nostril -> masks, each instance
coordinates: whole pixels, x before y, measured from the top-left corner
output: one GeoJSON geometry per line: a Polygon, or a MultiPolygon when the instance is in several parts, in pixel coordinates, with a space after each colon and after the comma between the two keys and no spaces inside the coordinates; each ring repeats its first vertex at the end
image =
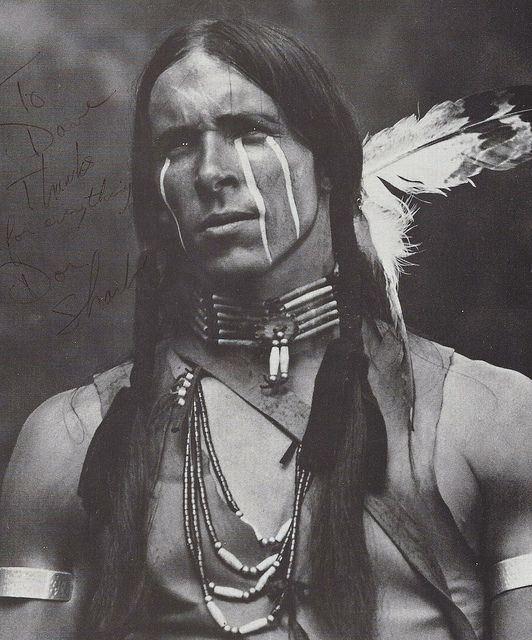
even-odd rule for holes
{"type": "Polygon", "coordinates": [[[226,176],[220,179],[216,184],[216,188],[231,187],[237,186],[238,182],[236,176],[234,175],[226,175],[226,176]]]}

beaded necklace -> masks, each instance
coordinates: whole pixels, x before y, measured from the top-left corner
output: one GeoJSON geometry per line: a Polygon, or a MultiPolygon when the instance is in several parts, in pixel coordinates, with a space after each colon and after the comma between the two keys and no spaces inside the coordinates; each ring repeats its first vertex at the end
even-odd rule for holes
{"type": "Polygon", "coordinates": [[[244,636],[277,625],[286,602],[295,564],[296,545],[301,507],[311,479],[310,473],[299,465],[300,445],[296,454],[295,494],[291,518],[281,526],[275,537],[266,538],[254,528],[258,544],[267,550],[266,558],[254,566],[246,566],[219,539],[211,516],[203,474],[203,457],[202,442],[203,438],[213,473],[228,507],[239,519],[248,523],[234,498],[224,475],[212,441],[204,397],[201,385],[201,370],[199,366],[195,371],[189,371],[178,378],[172,390],[180,406],[188,405],[189,410],[186,425],[186,443],[184,461],[183,501],[184,523],[186,543],[197,572],[207,610],[220,629],[227,634],[244,636]],[[216,599],[247,602],[257,599],[266,593],[273,577],[281,588],[268,615],[239,625],[230,625],[216,599]],[[245,590],[225,585],[219,585],[210,580],[204,561],[201,520],[207,535],[208,541],[215,553],[215,557],[232,571],[255,583],[245,590]]]}
{"type": "Polygon", "coordinates": [[[284,384],[289,377],[290,345],[294,342],[313,336],[339,324],[339,315],[335,297],[336,277],[334,274],[297,288],[280,296],[264,301],[252,301],[222,296],[202,290],[192,293],[190,321],[192,328],[201,339],[210,344],[233,346],[257,347],[269,350],[267,386],[272,387],[284,384]]]}

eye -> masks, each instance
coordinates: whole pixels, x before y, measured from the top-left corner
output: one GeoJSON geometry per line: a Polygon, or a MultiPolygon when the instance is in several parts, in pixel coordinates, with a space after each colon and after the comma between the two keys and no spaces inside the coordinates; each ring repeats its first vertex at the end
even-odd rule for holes
{"type": "Polygon", "coordinates": [[[195,144],[198,135],[196,132],[192,131],[178,129],[165,132],[158,138],[154,142],[154,149],[156,154],[161,158],[186,152],[189,148],[195,144]]]}
{"type": "Polygon", "coordinates": [[[271,135],[270,131],[261,123],[257,122],[258,123],[251,123],[240,127],[237,135],[248,141],[262,141],[267,137],[265,136],[271,135]]]}
{"type": "Polygon", "coordinates": [[[186,149],[190,147],[194,142],[193,135],[189,133],[183,133],[176,136],[171,140],[170,147],[170,152],[178,152],[186,149]]]}

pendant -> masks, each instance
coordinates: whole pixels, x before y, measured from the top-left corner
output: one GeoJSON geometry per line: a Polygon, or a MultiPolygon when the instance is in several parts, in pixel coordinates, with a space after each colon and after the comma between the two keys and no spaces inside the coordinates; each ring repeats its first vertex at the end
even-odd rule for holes
{"type": "Polygon", "coordinates": [[[290,359],[289,348],[289,343],[294,339],[298,332],[298,326],[296,320],[289,314],[285,315],[277,314],[268,318],[262,327],[256,331],[255,337],[261,344],[270,349],[269,360],[269,371],[266,380],[266,387],[273,388],[278,387],[287,382],[289,375],[289,363],[290,359]]]}

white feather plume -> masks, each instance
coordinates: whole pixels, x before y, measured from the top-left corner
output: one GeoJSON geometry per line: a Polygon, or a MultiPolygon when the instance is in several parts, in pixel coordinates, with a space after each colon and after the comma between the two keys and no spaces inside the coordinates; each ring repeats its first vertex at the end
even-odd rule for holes
{"type": "Polygon", "coordinates": [[[412,115],[366,139],[363,146],[364,158],[361,197],[361,210],[367,221],[375,255],[384,272],[392,314],[401,335],[405,333],[397,292],[399,274],[415,248],[408,239],[408,232],[417,209],[412,203],[414,198],[421,194],[443,194],[452,187],[472,181],[471,178],[485,169],[504,171],[532,158],[532,87],[523,86],[479,94],[453,102],[449,101],[433,106],[422,119],[412,115]],[[398,197],[399,192],[404,194],[404,198],[398,197]]]}

